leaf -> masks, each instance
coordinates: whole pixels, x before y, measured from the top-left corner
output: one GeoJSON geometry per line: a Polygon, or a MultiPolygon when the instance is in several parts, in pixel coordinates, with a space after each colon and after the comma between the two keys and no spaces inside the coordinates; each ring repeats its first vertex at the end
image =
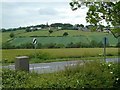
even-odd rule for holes
{"type": "Polygon", "coordinates": [[[68,3],[71,4],[69,5],[73,7],[74,5],[72,2],[68,3]]]}

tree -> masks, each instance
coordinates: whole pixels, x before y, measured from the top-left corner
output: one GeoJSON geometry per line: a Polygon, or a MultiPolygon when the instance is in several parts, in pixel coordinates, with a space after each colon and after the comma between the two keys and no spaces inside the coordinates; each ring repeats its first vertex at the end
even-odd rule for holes
{"type": "Polygon", "coordinates": [[[78,25],[83,28],[85,26],[82,24],[78,25]]]}
{"type": "Polygon", "coordinates": [[[6,32],[6,30],[7,29],[3,28],[2,27],[1,32],[6,32]]]}
{"type": "Polygon", "coordinates": [[[9,37],[10,36],[12,38],[15,36],[14,33],[10,33],[9,37]]]}
{"type": "Polygon", "coordinates": [[[64,25],[61,23],[54,23],[49,26],[53,27],[62,27],[64,25]]]}
{"type": "MultiPolygon", "coordinates": [[[[72,0],[74,1],[70,2],[70,7],[71,5],[72,10],[77,10],[77,9],[82,7],[80,6],[84,6],[83,5],[89,8],[88,13],[87,11],[86,21],[94,25],[101,25],[102,20],[105,20],[107,22],[108,26],[111,25],[115,26],[119,26],[120,24],[120,1],[112,2],[103,2],[105,1],[101,2],[82,2],[79,0],[72,0]]],[[[120,35],[120,28],[118,27],[119,28],[115,28],[111,31],[115,38],[118,38],[120,35]]]]}
{"type": "Polygon", "coordinates": [[[49,30],[49,33],[52,33],[53,31],[54,30],[49,30]]]}
{"type": "Polygon", "coordinates": [[[68,34],[69,33],[65,32],[64,31],[63,36],[67,36],[68,34]]]}
{"type": "Polygon", "coordinates": [[[49,37],[50,35],[53,31],[54,30],[49,30],[49,37]]]}
{"type": "Polygon", "coordinates": [[[26,28],[26,32],[31,32],[30,28],[26,28]]]}

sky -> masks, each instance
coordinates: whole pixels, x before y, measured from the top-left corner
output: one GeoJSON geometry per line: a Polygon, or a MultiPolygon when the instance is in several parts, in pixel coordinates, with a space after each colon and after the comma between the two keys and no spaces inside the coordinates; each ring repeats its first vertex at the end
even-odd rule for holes
{"type": "Polygon", "coordinates": [[[85,16],[86,18],[86,13],[88,9],[89,8],[83,7],[75,11],[72,11],[70,6],[69,3],[73,0],[4,0],[0,3],[0,8],[2,8],[2,12],[0,12],[2,16],[0,16],[0,20],[2,21],[1,28],[14,28],[27,26],[43,24],[49,23],[47,24],[58,23],[70,23],[74,25],[76,24],[80,24],[89,25],[89,23],[86,23],[85,16]]]}

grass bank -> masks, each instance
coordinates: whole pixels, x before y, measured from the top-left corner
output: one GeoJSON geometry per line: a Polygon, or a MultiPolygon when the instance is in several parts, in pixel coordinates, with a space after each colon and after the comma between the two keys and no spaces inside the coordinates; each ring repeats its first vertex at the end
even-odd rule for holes
{"type": "MultiPolygon", "coordinates": [[[[2,50],[2,60],[3,62],[7,61],[8,63],[12,63],[14,62],[14,58],[18,56],[29,56],[31,60],[31,63],[44,62],[60,61],[70,60],[74,60],[89,59],[102,59],[103,57],[103,48],[66,48],[64,49],[37,49],[37,55],[38,59],[34,59],[34,49],[12,49],[2,50]]],[[[114,58],[116,56],[118,56],[118,48],[107,48],[107,57],[114,58]]]]}

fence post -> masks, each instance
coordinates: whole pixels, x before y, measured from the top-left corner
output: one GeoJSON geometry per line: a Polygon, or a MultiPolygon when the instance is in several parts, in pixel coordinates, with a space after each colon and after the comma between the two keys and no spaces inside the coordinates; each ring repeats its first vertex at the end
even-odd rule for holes
{"type": "Polygon", "coordinates": [[[15,69],[18,70],[24,70],[29,72],[29,57],[25,56],[20,56],[22,57],[15,57],[15,69]]]}

